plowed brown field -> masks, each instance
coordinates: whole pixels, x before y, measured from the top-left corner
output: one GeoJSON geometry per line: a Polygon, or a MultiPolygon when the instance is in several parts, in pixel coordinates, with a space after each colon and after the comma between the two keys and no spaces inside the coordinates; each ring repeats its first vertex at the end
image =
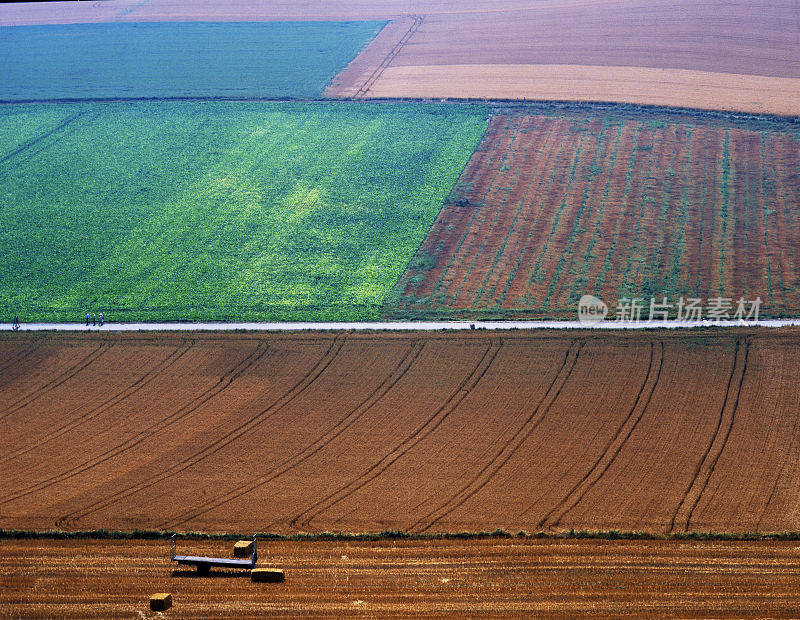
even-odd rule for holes
{"type": "Polygon", "coordinates": [[[718,296],[762,301],[761,316],[796,315],[800,310],[800,268],[794,248],[800,247],[800,219],[796,216],[800,197],[800,133],[789,124],[716,124],[693,117],[622,117],[613,113],[574,114],[510,112],[493,117],[486,134],[386,308],[387,317],[483,316],[575,318],[579,298],[589,292],[607,301],[613,316],[618,299],[641,298],[648,314],[650,298],[667,299],[675,316],[680,297],[707,300],[718,296]]]}
{"type": "MultiPolygon", "coordinates": [[[[194,572],[175,571],[168,558],[169,544],[164,541],[0,541],[0,616],[78,618],[156,616],[148,611],[148,597],[155,592],[172,592],[174,603],[167,617],[363,616],[376,617],[419,615],[431,616],[500,615],[547,617],[796,617],[800,601],[800,549],[796,543],[495,540],[443,541],[259,543],[260,565],[284,567],[287,581],[280,584],[252,584],[247,573],[212,572],[210,578],[196,578],[194,572]]],[[[185,550],[230,557],[232,543],[185,542],[185,550]]]]}
{"type": "Polygon", "coordinates": [[[29,529],[150,528],[217,531],[420,531],[580,529],[766,531],[800,530],[797,495],[800,490],[800,333],[796,331],[716,331],[667,333],[505,332],[370,334],[186,334],[2,335],[0,339],[0,527],[29,529]]]}

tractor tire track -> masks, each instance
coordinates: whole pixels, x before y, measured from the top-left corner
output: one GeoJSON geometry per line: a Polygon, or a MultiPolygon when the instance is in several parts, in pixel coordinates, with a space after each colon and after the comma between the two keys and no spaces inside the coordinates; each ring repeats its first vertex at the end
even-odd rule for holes
{"type": "MultiPolygon", "coordinates": [[[[171,521],[158,524],[157,528],[176,528],[193,519],[259,488],[286,474],[314,456],[343,434],[386,396],[403,378],[419,357],[425,346],[425,342],[415,342],[394,368],[378,386],[330,430],[297,453],[270,470],[254,481],[231,490],[210,500],[202,505],[178,515],[171,521]]],[[[270,530],[274,524],[270,524],[266,529],[270,530]]]]}
{"type": "Polygon", "coordinates": [[[318,501],[302,512],[290,519],[290,527],[296,529],[299,521],[303,528],[308,528],[315,517],[352,495],[384,473],[387,469],[437,429],[443,422],[469,395],[485,375],[504,344],[501,337],[496,345],[491,339],[485,351],[473,369],[435,412],[409,435],[398,444],[386,455],[349,483],[318,501]]]}
{"type": "MultiPolygon", "coordinates": [[[[762,524],[771,505],[778,491],[778,485],[788,465],[796,465],[796,461],[789,459],[785,459],[782,463],[773,483],[768,498],[761,511],[756,526],[756,531],[761,531],[762,524]]],[[[789,455],[795,452],[797,448],[798,440],[800,440],[800,416],[796,417],[792,432],[792,438],[789,444],[788,451],[789,455]]]]}
{"type": "Polygon", "coordinates": [[[0,504],[11,502],[34,493],[81,474],[133,448],[155,433],[164,430],[194,412],[201,406],[214,398],[224,391],[251,366],[263,357],[269,347],[262,341],[255,349],[232,369],[222,376],[216,385],[205,390],[191,401],[165,418],[146,427],[130,438],[80,464],[33,484],[5,497],[0,498],[0,504]]]}
{"type": "Polygon", "coordinates": [[[441,505],[416,521],[409,529],[424,532],[458,508],[486,486],[514,455],[545,417],[573,372],[585,342],[573,340],[570,344],[559,367],[547,389],[525,421],[514,434],[482,469],[466,484],[441,505]]]}
{"type": "Polygon", "coordinates": [[[313,384],[335,360],[344,345],[345,339],[337,336],[320,359],[294,386],[284,393],[268,407],[205,447],[180,461],[171,467],[151,477],[140,481],[95,502],[63,516],[58,520],[58,524],[73,524],[80,519],[121,501],[176,475],[203,461],[265,421],[301,394],[313,384]]]}
{"type": "Polygon", "coordinates": [[[10,461],[42,446],[67,433],[80,425],[93,420],[98,416],[132,396],[152,382],[159,374],[179,361],[194,345],[194,341],[182,348],[177,348],[166,358],[154,366],[132,384],[105,401],[96,406],[77,418],[48,433],[30,445],[9,453],[0,457],[0,463],[10,461]]]}
{"type": "Polygon", "coordinates": [[[32,159],[50,146],[62,140],[69,132],[73,123],[83,117],[88,117],[90,122],[100,118],[100,112],[95,112],[90,114],[88,110],[76,114],[63,121],[52,129],[18,147],[0,159],[0,165],[1,165],[21,155],[26,158],[13,162],[17,167],[32,159]],[[49,137],[53,137],[53,141],[48,145],[43,145],[37,150],[32,150],[49,137]]]}
{"type": "Polygon", "coordinates": [[[4,372],[9,367],[20,363],[29,357],[32,353],[38,349],[38,346],[35,344],[28,348],[19,352],[6,361],[0,368],[0,373],[4,372]]]}
{"type": "Polygon", "coordinates": [[[537,526],[539,529],[556,528],[567,513],[580,503],[584,497],[606,473],[614,462],[647,410],[660,379],[663,366],[664,354],[664,343],[660,342],[658,347],[651,341],[649,363],[645,377],[627,417],[619,427],[613,438],[607,443],[600,456],[583,478],[578,482],[562,500],[541,519],[537,526]],[[657,368],[653,376],[653,369],[655,365],[657,368]],[[551,517],[557,513],[556,518],[551,517]]]}
{"type": "MultiPolygon", "coordinates": [[[[767,500],[761,510],[756,526],[755,531],[761,531],[762,524],[778,490],[779,483],[785,471],[787,464],[790,462],[786,459],[782,464],[777,474],[773,483],[767,500]]],[[[790,454],[796,449],[796,441],[798,433],[798,427],[796,423],[793,433],[793,438],[788,449],[790,454]]]]}
{"type": "MultiPolygon", "coordinates": [[[[38,136],[19,146],[4,156],[0,157],[0,164],[3,164],[11,159],[35,146],[47,138],[63,130],[75,121],[87,115],[89,111],[80,111],[67,118],[53,128],[38,136]]],[[[95,117],[99,116],[96,112],[95,117]]]]}
{"type": "Polygon", "coordinates": [[[408,30],[377,67],[352,97],[355,99],[363,99],[374,84],[399,53],[405,45],[416,32],[424,20],[424,16],[410,15],[412,22],[408,30]]]}
{"type": "Polygon", "coordinates": [[[677,527],[681,531],[688,531],[692,516],[706,488],[720,456],[725,447],[733,426],[743,383],[746,372],[750,345],[750,339],[746,337],[744,347],[744,354],[742,354],[742,339],[737,339],[735,348],[733,365],[728,380],[726,392],[718,418],[716,428],[711,440],[696,468],[691,482],[683,493],[681,500],[670,521],[669,532],[675,532],[677,527]]]}
{"type": "Polygon", "coordinates": [[[10,405],[0,412],[0,420],[1,420],[29,405],[45,395],[59,387],[76,376],[114,346],[101,343],[97,348],[93,350],[69,368],[42,386],[22,397],[10,405]]]}

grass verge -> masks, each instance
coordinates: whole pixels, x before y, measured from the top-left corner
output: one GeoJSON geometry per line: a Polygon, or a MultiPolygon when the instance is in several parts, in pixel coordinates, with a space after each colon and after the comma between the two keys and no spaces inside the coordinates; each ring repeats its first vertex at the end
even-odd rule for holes
{"type": "MultiPolygon", "coordinates": [[[[436,540],[505,539],[531,539],[566,540],[589,539],[605,540],[746,541],[800,541],[800,531],[788,532],[730,532],[696,531],[667,533],[663,534],[647,532],[612,530],[570,530],[558,532],[511,532],[501,529],[491,531],[428,533],[416,533],[397,530],[389,530],[373,533],[332,532],[287,534],[267,533],[257,533],[258,538],[266,540],[307,542],[326,541],[436,540]]],[[[176,534],[184,538],[196,540],[216,540],[231,541],[251,537],[254,533],[217,533],[146,530],[118,531],[101,529],[77,531],[49,530],[40,531],[0,529],[0,539],[108,539],[131,540],[165,540],[176,534]]]]}

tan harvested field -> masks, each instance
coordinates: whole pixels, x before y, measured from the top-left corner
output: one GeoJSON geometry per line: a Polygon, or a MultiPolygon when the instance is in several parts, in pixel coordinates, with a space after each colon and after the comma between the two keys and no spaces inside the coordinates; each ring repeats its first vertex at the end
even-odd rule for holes
{"type": "MultiPolygon", "coordinates": [[[[155,592],[172,592],[174,604],[167,617],[361,616],[378,617],[405,615],[447,616],[480,614],[549,617],[796,617],[800,602],[800,547],[798,543],[633,541],[488,539],[472,541],[299,542],[260,542],[260,565],[284,567],[287,581],[277,584],[252,583],[247,573],[213,572],[209,578],[198,578],[191,571],[176,571],[168,559],[169,546],[167,541],[47,540],[0,540],[0,616],[75,618],[153,616],[148,610],[148,597],[155,592]]],[[[184,542],[184,548],[193,552],[232,556],[232,542],[184,542]]]]}
{"type": "Polygon", "coordinates": [[[800,64],[797,59],[800,12],[793,0],[744,2],[677,0],[556,0],[481,2],[380,0],[376,2],[270,2],[268,7],[252,0],[226,3],[203,0],[182,1],[176,0],[110,0],[103,2],[24,3],[0,5],[0,25],[83,22],[188,20],[215,21],[387,19],[400,21],[368,48],[350,71],[332,84],[327,95],[347,97],[458,97],[608,101],[794,115],[800,114],[800,64]],[[403,26],[411,18],[418,24],[408,38],[403,26]]]}
{"type": "MultiPolygon", "coordinates": [[[[657,68],[584,66],[578,65],[459,64],[426,66],[389,66],[368,90],[368,96],[375,98],[486,98],[631,103],[635,104],[796,116],[800,115],[800,79],[657,68]]],[[[335,94],[350,96],[340,88],[335,94]]]]}
{"type": "Polygon", "coordinates": [[[383,311],[386,317],[449,318],[575,318],[579,298],[588,292],[605,300],[614,316],[619,299],[640,298],[647,319],[651,298],[670,303],[669,313],[676,316],[680,299],[702,299],[707,310],[710,298],[730,297],[733,316],[740,300],[761,299],[760,316],[792,316],[800,312],[800,267],[794,249],[800,246],[797,206],[800,202],[800,133],[794,123],[709,121],[694,115],[622,115],[613,110],[588,113],[546,111],[538,113],[523,108],[502,110],[493,117],[482,141],[383,311]]]}
{"type": "Polygon", "coordinates": [[[800,415],[800,331],[790,330],[627,333],[504,332],[369,334],[358,333],[250,334],[151,334],[57,335],[3,334],[0,349],[0,528],[40,529],[141,528],[218,531],[437,531],[607,529],[666,531],[783,531],[800,529],[800,415]]]}

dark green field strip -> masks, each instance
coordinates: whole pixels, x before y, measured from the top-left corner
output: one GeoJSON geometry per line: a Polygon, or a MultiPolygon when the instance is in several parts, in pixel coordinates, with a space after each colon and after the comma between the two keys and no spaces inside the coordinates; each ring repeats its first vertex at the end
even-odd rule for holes
{"type": "Polygon", "coordinates": [[[0,27],[0,100],[13,101],[21,100],[216,96],[229,97],[316,97],[383,27],[385,22],[366,21],[362,22],[215,22],[107,23],[0,27]]]}
{"type": "Polygon", "coordinates": [[[0,303],[19,312],[22,320],[78,320],[86,310],[102,310],[110,320],[348,320],[378,318],[381,304],[421,242],[486,127],[487,108],[479,106],[440,106],[420,104],[282,103],[202,102],[11,105],[0,108],[0,255],[0,303]]]}

